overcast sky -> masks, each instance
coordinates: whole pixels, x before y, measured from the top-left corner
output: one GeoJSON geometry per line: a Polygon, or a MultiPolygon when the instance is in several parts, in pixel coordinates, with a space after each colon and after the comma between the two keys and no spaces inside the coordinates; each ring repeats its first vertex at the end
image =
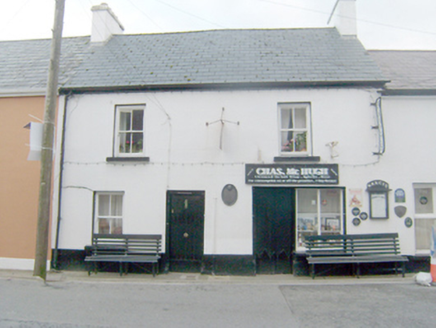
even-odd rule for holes
{"type": "MultiPolygon", "coordinates": [[[[66,0],[63,36],[78,36],[89,35],[91,30],[91,7],[105,1],[111,8],[125,28],[124,34],[154,33],[236,28],[288,28],[311,27],[328,27],[327,22],[336,0],[66,0]]],[[[436,0],[357,0],[357,21],[358,37],[367,49],[425,49],[436,50],[436,0]]],[[[54,18],[55,0],[0,0],[0,40],[9,40],[51,38],[54,18]]]]}

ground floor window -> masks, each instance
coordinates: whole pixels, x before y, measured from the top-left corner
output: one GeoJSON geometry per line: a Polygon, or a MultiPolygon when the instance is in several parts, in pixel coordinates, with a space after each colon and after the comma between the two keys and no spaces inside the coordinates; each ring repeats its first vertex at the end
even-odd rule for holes
{"type": "Polygon", "coordinates": [[[343,190],[335,188],[323,188],[321,189],[307,188],[296,189],[297,234],[296,233],[297,243],[297,249],[304,249],[304,236],[311,235],[331,235],[343,233],[343,190]]]}
{"type": "Polygon", "coordinates": [[[427,253],[429,252],[432,240],[431,239],[431,229],[433,225],[436,230],[436,219],[415,219],[415,237],[416,249],[418,253],[427,253]]]}
{"type": "Polygon", "coordinates": [[[98,192],[96,195],[96,209],[94,227],[94,233],[107,234],[122,234],[123,232],[122,225],[123,227],[123,193],[98,192]]]}
{"type": "Polygon", "coordinates": [[[432,226],[436,227],[436,213],[433,205],[435,201],[434,197],[436,194],[436,183],[429,183],[427,184],[414,184],[415,221],[415,242],[416,252],[428,254],[429,252],[432,240],[431,241],[432,226]]]}

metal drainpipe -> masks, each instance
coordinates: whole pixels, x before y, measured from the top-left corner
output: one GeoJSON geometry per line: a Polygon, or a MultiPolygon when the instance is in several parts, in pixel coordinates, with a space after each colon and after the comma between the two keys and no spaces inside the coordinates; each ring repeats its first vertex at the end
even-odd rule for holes
{"type": "Polygon", "coordinates": [[[385,139],[385,135],[383,117],[382,112],[381,97],[379,97],[372,105],[376,106],[375,107],[377,120],[377,126],[374,126],[373,129],[378,129],[379,131],[379,151],[372,154],[377,155],[383,155],[385,151],[386,146],[385,139]]]}
{"type": "Polygon", "coordinates": [[[67,111],[67,105],[68,99],[71,94],[71,92],[65,96],[64,111],[62,130],[61,144],[60,153],[60,166],[59,175],[58,198],[58,213],[56,231],[55,242],[55,246],[53,256],[53,263],[52,265],[54,269],[58,269],[58,256],[59,234],[61,218],[61,203],[62,193],[63,171],[64,158],[65,136],[65,131],[67,111]]]}

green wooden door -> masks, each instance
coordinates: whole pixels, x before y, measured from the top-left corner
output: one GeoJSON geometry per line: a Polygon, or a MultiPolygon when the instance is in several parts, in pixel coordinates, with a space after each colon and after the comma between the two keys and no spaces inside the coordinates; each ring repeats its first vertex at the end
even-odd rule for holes
{"type": "Polygon", "coordinates": [[[202,263],[204,242],[204,192],[189,191],[184,192],[168,191],[168,208],[169,212],[167,222],[168,242],[167,246],[170,265],[170,271],[185,272],[200,272],[202,263]]]}
{"type": "Polygon", "coordinates": [[[292,258],[295,240],[294,236],[295,224],[294,216],[295,210],[295,192],[293,188],[271,188],[253,187],[253,248],[256,261],[256,272],[273,274],[284,273],[292,273],[292,258]]]}

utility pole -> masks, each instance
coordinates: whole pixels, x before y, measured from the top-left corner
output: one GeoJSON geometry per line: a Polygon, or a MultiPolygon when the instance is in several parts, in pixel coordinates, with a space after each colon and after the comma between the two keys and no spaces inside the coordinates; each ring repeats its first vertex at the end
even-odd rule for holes
{"type": "Polygon", "coordinates": [[[55,114],[57,103],[58,80],[62,35],[65,0],[56,0],[55,14],[49,69],[44,115],[43,136],[41,154],[40,187],[39,194],[36,248],[34,270],[33,275],[38,276],[46,281],[46,274],[48,247],[49,233],[50,208],[53,155],[54,139],[55,114]]]}

